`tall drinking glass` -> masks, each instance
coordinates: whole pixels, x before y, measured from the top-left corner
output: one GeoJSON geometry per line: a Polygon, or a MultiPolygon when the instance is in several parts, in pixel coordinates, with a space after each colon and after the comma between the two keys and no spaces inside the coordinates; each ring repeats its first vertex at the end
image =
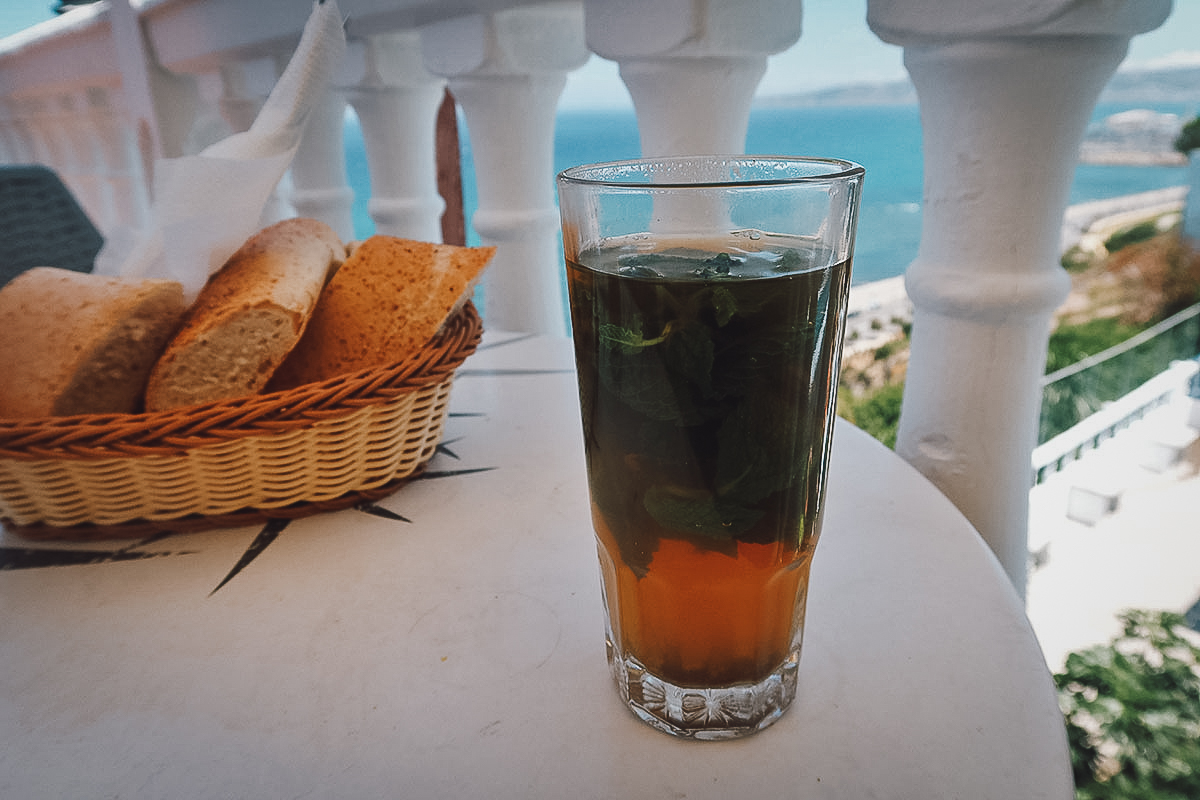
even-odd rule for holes
{"type": "Polygon", "coordinates": [[[810,567],[820,528],[863,168],[850,162],[815,158],[709,156],[648,159],[575,167],[557,176],[592,514],[601,568],[609,662],[621,696],[638,717],[660,730],[689,739],[728,739],[752,734],[778,719],[795,697],[810,567]]]}

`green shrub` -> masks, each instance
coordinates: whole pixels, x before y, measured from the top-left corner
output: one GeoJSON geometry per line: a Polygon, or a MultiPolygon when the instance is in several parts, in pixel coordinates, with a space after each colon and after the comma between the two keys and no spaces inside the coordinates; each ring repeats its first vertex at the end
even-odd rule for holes
{"type": "Polygon", "coordinates": [[[1110,253],[1116,252],[1127,246],[1149,240],[1160,233],[1157,219],[1143,221],[1117,231],[1110,235],[1104,242],[1105,249],[1110,253]]]}
{"type": "Polygon", "coordinates": [[[1060,260],[1060,264],[1070,273],[1077,273],[1086,271],[1092,264],[1093,257],[1078,245],[1074,245],[1063,254],[1060,260]]]}
{"type": "Polygon", "coordinates": [[[1184,633],[1185,619],[1179,614],[1130,610],[1121,616],[1124,632],[1110,643],[1068,655],[1063,671],[1054,676],[1067,729],[1077,800],[1193,800],[1200,797],[1200,648],[1184,633]]]}
{"type": "Polygon", "coordinates": [[[1128,325],[1116,318],[1105,317],[1092,319],[1081,323],[1061,326],[1051,333],[1048,346],[1046,373],[1050,373],[1114,346],[1132,337],[1143,329],[1138,326],[1128,325]]]}
{"type": "Polygon", "coordinates": [[[907,339],[893,339],[881,345],[874,350],[873,357],[874,361],[886,360],[908,346],[907,339]]]}
{"type": "Polygon", "coordinates": [[[1177,151],[1187,155],[1193,150],[1200,149],[1200,116],[1197,117],[1184,125],[1180,133],[1174,142],[1174,146],[1177,151]]]}
{"type": "Polygon", "coordinates": [[[895,446],[903,392],[903,383],[889,384],[859,398],[847,398],[839,403],[841,415],[890,448],[895,446]]]}

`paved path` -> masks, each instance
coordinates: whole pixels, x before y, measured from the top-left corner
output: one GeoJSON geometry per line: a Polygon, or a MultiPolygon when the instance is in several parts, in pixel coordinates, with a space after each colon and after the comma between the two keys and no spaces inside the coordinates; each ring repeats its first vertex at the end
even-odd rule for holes
{"type": "Polygon", "coordinates": [[[1200,440],[1193,444],[1174,467],[1158,473],[1136,465],[1135,450],[1139,444],[1139,429],[1131,427],[1128,437],[1117,436],[1071,467],[1100,470],[1122,487],[1117,510],[1089,526],[1066,518],[1067,493],[1080,470],[1067,469],[1031,491],[1030,546],[1043,563],[1031,569],[1027,593],[1027,612],[1052,670],[1060,669],[1068,652],[1107,642],[1120,631],[1116,614],[1130,608],[1186,612],[1200,600],[1200,440]]]}

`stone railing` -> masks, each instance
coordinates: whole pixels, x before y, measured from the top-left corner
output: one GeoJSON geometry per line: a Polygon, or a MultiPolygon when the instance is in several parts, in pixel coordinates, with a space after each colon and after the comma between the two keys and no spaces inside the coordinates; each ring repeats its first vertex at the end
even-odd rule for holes
{"type": "MultiPolygon", "coordinates": [[[[1122,59],[1131,37],[1159,26],[1170,12],[1170,0],[1042,0],[1036,2],[869,0],[868,23],[881,39],[901,46],[921,104],[926,169],[922,245],[906,279],[915,310],[912,355],[897,450],[943,490],[975,524],[1023,592],[1030,462],[1051,311],[1065,298],[1068,280],[1057,264],[1059,229],[1078,148],[1097,95],[1122,59]]],[[[564,330],[551,154],[556,106],[567,76],[593,53],[617,62],[635,104],[644,154],[742,152],[753,94],[770,54],[802,44],[800,0],[572,0],[537,4],[510,0],[339,0],[350,46],[342,70],[310,126],[268,217],[299,213],[324,219],[349,239],[351,194],[347,185],[341,130],[347,103],[360,117],[370,165],[370,212],[380,232],[437,240],[443,208],[434,156],[438,114],[447,88],[461,110],[471,135],[479,204],[471,222],[482,241],[500,248],[486,278],[488,325],[560,335],[564,330]]],[[[303,0],[106,0],[0,42],[0,162],[41,162],[59,171],[109,238],[146,225],[150,208],[149,179],[155,158],[189,153],[250,123],[290,54],[312,6],[303,0]]]]}

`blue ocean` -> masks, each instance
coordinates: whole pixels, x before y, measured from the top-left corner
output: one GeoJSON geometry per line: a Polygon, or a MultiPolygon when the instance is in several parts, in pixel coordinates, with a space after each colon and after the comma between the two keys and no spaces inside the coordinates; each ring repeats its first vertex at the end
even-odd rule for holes
{"type": "MultiPolygon", "coordinates": [[[[834,156],[859,162],[867,171],[855,253],[854,283],[863,283],[901,275],[916,254],[920,236],[922,187],[921,125],[917,106],[761,108],[752,112],[745,150],[751,153],[834,156]]],[[[630,111],[572,111],[559,113],[556,127],[555,172],[578,164],[639,157],[640,148],[634,113],[630,111]]],[[[1182,185],[1186,182],[1185,167],[1078,165],[1069,200],[1073,204],[1182,185]]],[[[346,131],[347,166],[351,184],[356,189],[355,232],[361,238],[373,233],[373,224],[365,211],[369,184],[364,147],[356,124],[350,119],[346,131]]],[[[460,130],[464,181],[464,206],[468,221],[477,206],[468,130],[460,130]]],[[[1100,104],[1092,117],[1097,121],[1119,112],[1139,107],[1189,117],[1196,109],[1172,104],[1100,104]]],[[[468,244],[479,244],[478,236],[468,227],[468,244]]]]}

